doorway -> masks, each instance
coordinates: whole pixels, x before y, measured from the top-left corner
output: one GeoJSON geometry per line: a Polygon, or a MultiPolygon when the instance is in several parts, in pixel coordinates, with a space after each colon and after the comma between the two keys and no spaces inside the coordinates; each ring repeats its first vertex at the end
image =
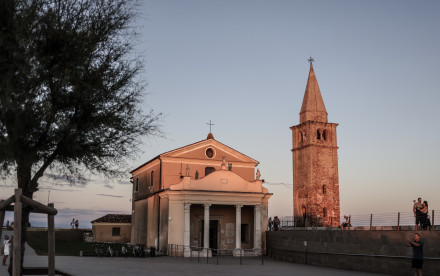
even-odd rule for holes
{"type": "Polygon", "coordinates": [[[219,221],[217,220],[210,220],[209,237],[209,247],[215,249],[219,248],[218,247],[218,227],[219,221]]]}
{"type": "MultiPolygon", "coordinates": [[[[217,220],[210,220],[209,229],[209,248],[217,249],[218,247],[218,239],[219,221],[217,220]]],[[[202,220],[201,223],[202,228],[201,231],[201,246],[204,247],[204,241],[203,237],[204,229],[204,220],[202,220]]]]}

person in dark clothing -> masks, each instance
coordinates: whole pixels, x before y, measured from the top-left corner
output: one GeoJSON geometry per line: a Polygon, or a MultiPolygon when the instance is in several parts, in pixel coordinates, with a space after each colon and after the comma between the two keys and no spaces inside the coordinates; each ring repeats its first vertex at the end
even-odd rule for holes
{"type": "Polygon", "coordinates": [[[412,247],[413,254],[412,263],[412,267],[414,271],[414,275],[417,276],[422,276],[423,256],[423,247],[424,243],[423,242],[420,238],[420,234],[415,232],[414,236],[414,240],[412,241],[411,239],[407,238],[408,246],[412,247]]]}
{"type": "Polygon", "coordinates": [[[276,216],[275,216],[273,221],[273,225],[274,231],[278,231],[280,227],[280,219],[276,216]]]}

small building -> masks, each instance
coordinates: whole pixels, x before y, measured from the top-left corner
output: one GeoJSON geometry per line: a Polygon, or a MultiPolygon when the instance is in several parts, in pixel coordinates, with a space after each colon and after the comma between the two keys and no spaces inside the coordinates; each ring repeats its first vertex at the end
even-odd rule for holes
{"type": "Polygon", "coordinates": [[[95,241],[100,242],[128,243],[130,242],[131,238],[131,222],[132,216],[130,215],[112,214],[108,214],[91,222],[93,234],[95,241]]]}
{"type": "Polygon", "coordinates": [[[201,248],[221,249],[224,254],[237,254],[242,249],[255,249],[252,254],[260,254],[265,242],[265,233],[267,229],[268,200],[271,196],[267,189],[263,187],[259,171],[256,167],[259,162],[215,140],[210,132],[207,139],[161,154],[132,171],[133,192],[132,211],[133,215],[132,232],[132,243],[144,244],[148,247],[154,247],[160,251],[166,252],[170,245],[179,245],[179,253],[189,257],[190,247],[201,248]]]}

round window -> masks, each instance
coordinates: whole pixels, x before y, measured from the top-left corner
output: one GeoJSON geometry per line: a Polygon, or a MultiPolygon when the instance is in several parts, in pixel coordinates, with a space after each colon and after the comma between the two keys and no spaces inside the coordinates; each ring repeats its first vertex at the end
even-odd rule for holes
{"type": "Polygon", "coordinates": [[[213,158],[214,156],[214,150],[211,148],[207,148],[205,153],[208,158],[213,158]]]}

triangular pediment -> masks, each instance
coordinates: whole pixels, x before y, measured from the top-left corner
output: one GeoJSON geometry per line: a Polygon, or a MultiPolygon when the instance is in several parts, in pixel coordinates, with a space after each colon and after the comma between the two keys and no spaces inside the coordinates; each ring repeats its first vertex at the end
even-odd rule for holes
{"type": "Polygon", "coordinates": [[[176,158],[191,159],[208,160],[212,160],[221,161],[225,157],[228,162],[233,162],[254,163],[255,167],[259,162],[236,150],[232,148],[221,143],[214,139],[207,139],[161,154],[160,157],[176,158]]]}

